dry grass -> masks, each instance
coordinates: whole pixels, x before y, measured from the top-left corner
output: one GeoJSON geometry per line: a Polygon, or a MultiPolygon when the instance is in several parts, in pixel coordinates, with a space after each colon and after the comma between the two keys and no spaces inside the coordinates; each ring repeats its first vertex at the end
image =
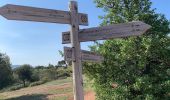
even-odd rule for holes
{"type": "Polygon", "coordinates": [[[72,97],[72,83],[71,78],[67,78],[67,79],[52,81],[53,82],[49,82],[45,84],[37,86],[24,88],[19,90],[13,91],[8,92],[0,93],[0,100],[6,100],[4,99],[9,100],[67,100],[67,99],[72,97]]]}
{"type": "MultiPolygon", "coordinates": [[[[72,90],[73,92],[72,85],[72,78],[68,78],[66,79],[58,80],[46,83],[42,85],[31,87],[23,88],[19,90],[7,92],[0,93],[0,100],[73,100],[73,95],[72,90]]],[[[86,93],[85,100],[93,100],[95,96],[94,97],[94,92],[91,91],[91,86],[87,83],[90,82],[85,79],[85,85],[84,83],[85,89],[85,91],[89,91],[87,92],[86,93]]]]}

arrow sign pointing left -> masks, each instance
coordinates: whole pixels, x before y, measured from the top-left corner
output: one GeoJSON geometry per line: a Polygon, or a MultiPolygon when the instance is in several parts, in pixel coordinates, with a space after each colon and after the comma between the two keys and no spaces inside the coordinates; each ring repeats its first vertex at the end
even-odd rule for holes
{"type": "MultiPolygon", "coordinates": [[[[19,20],[28,21],[45,22],[54,23],[69,24],[71,23],[71,19],[70,12],[66,11],[55,10],[49,9],[39,8],[23,6],[7,4],[7,5],[4,6],[0,8],[0,15],[1,15],[6,18],[10,20],[19,20]]],[[[87,14],[85,14],[79,13],[79,25],[88,25],[88,19],[87,14]]]]}

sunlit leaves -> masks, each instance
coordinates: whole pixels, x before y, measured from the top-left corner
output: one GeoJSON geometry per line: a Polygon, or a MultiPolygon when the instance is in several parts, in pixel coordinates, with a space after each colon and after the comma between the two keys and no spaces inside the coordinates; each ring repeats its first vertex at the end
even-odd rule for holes
{"type": "Polygon", "coordinates": [[[86,63],[84,68],[86,73],[90,78],[94,80],[94,85],[97,95],[97,100],[158,100],[162,99],[167,100],[165,99],[169,96],[166,94],[170,93],[170,86],[169,82],[170,78],[169,74],[170,64],[170,39],[167,35],[170,33],[169,22],[165,17],[165,16],[160,14],[156,14],[151,8],[151,4],[150,0],[95,0],[98,7],[103,8],[106,13],[107,14],[101,17],[103,21],[102,25],[117,23],[128,22],[136,20],[142,21],[152,26],[152,28],[142,36],[119,39],[109,40],[105,41],[101,46],[97,44],[91,47],[92,50],[98,52],[104,56],[105,60],[100,64],[92,64],[86,63]],[[118,84],[118,88],[112,88],[112,83],[118,84]]]}

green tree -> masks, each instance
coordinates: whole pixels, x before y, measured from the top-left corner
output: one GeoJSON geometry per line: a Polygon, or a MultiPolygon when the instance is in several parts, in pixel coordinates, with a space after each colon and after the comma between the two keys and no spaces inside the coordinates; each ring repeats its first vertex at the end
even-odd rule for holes
{"type": "Polygon", "coordinates": [[[12,83],[12,77],[13,79],[12,75],[12,71],[10,63],[10,61],[9,57],[5,54],[0,53],[0,89],[12,83]]]}
{"type": "Polygon", "coordinates": [[[47,69],[51,69],[55,68],[55,66],[51,64],[50,63],[47,67],[47,69]]]}
{"type": "Polygon", "coordinates": [[[16,72],[17,74],[19,79],[23,82],[24,86],[26,86],[26,81],[31,81],[32,79],[31,75],[32,77],[32,67],[29,65],[26,64],[21,66],[17,68],[16,67],[16,72]]]}
{"type": "Polygon", "coordinates": [[[144,22],[152,26],[152,29],[142,36],[136,37],[132,37],[120,39],[109,40],[105,41],[102,45],[98,43],[94,46],[91,47],[93,51],[96,51],[102,54],[105,58],[104,62],[101,64],[86,63],[84,69],[85,67],[85,72],[90,78],[94,80],[94,85],[98,100],[125,100],[123,99],[132,100],[165,100],[169,98],[170,88],[170,73],[169,75],[170,67],[170,48],[169,50],[170,43],[170,39],[167,35],[170,33],[169,22],[163,15],[155,13],[155,10],[151,9],[151,4],[152,4],[150,0],[95,0],[98,8],[103,8],[106,13],[105,15],[100,17],[103,21],[102,25],[106,25],[116,23],[122,23],[139,20],[144,22]]]}
{"type": "Polygon", "coordinates": [[[67,67],[66,62],[65,60],[61,60],[60,62],[59,60],[57,66],[60,67],[67,67]]]}
{"type": "Polygon", "coordinates": [[[45,69],[45,66],[36,66],[35,69],[45,69]]]}

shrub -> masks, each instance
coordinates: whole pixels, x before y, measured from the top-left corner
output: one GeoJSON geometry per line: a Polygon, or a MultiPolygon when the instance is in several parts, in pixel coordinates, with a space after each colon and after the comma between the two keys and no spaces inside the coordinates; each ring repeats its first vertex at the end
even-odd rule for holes
{"type": "Polygon", "coordinates": [[[167,81],[170,79],[170,75],[167,73],[170,68],[170,48],[169,50],[170,42],[170,38],[167,36],[170,32],[170,27],[169,29],[170,24],[168,20],[164,16],[160,14],[156,14],[154,10],[151,9],[151,0],[96,0],[97,6],[103,8],[107,14],[101,18],[105,21],[103,21],[102,25],[106,25],[116,23],[121,23],[130,22],[134,20],[139,20],[144,22],[152,26],[152,29],[142,36],[125,38],[120,39],[116,39],[104,41],[102,45],[98,43],[94,46],[92,50],[94,50],[100,53],[104,56],[104,60],[101,64],[97,64],[87,63],[84,68],[86,73],[90,78],[94,80],[94,85],[97,97],[97,100],[168,100],[167,94],[170,93],[170,83],[167,81]],[[114,86],[113,84],[118,84],[114,86]]]}
{"type": "Polygon", "coordinates": [[[24,86],[27,86],[25,85],[26,81],[31,81],[32,79],[32,67],[30,65],[26,64],[24,65],[23,65],[20,67],[16,68],[16,72],[18,75],[19,79],[23,82],[24,86]]]}
{"type": "Polygon", "coordinates": [[[11,79],[13,79],[11,66],[10,65],[10,61],[9,57],[5,54],[0,53],[0,89],[1,89],[11,84],[12,82],[13,84],[13,80],[11,79]]]}
{"type": "Polygon", "coordinates": [[[29,83],[26,83],[24,87],[24,84],[16,84],[7,88],[6,90],[9,91],[20,90],[18,89],[24,88],[29,86],[29,83]]]}
{"type": "Polygon", "coordinates": [[[43,84],[47,82],[48,81],[36,81],[38,82],[34,82],[29,85],[31,87],[43,84]]]}

